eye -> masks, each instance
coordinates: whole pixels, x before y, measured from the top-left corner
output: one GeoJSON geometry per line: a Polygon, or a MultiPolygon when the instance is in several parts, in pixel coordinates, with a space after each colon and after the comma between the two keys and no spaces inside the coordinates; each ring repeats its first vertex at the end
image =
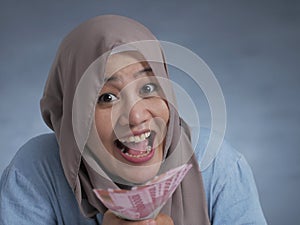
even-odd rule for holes
{"type": "Polygon", "coordinates": [[[141,94],[145,95],[150,94],[156,91],[157,89],[157,85],[153,83],[150,83],[145,85],[141,88],[140,93],[141,94]]]}
{"type": "Polygon", "coordinates": [[[100,97],[99,95],[98,102],[99,103],[110,103],[118,99],[117,98],[114,94],[109,93],[106,93],[102,94],[100,97]]]}

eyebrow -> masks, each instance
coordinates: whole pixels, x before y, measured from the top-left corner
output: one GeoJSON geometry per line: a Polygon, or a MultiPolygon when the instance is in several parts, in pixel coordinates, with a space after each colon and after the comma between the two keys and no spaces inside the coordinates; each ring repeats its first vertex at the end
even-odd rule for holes
{"type": "MultiPolygon", "coordinates": [[[[139,76],[140,75],[144,74],[145,73],[153,72],[152,68],[151,67],[147,67],[143,69],[135,73],[134,72],[134,76],[135,78],[139,76]]],[[[104,82],[114,81],[119,79],[118,76],[114,75],[113,75],[109,77],[104,79],[104,82]]]]}

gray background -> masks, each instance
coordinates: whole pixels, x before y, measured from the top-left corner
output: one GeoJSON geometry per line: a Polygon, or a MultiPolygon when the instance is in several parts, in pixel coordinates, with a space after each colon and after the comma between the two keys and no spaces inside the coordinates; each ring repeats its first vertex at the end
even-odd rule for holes
{"type": "Polygon", "coordinates": [[[274,0],[264,1],[254,0],[196,1],[172,0],[162,1],[128,0],[111,1],[81,0],[56,0],[48,1],[34,0],[20,1],[12,0],[8,1],[1,0],[0,15],[0,125],[0,174],[7,165],[19,147],[32,136],[49,131],[43,123],[39,111],[39,101],[48,72],[59,43],[68,32],[82,21],[97,15],[110,13],[124,15],[139,20],[153,31],[159,39],[178,43],[189,48],[203,58],[214,72],[222,87],[226,101],[228,114],[228,125],[226,136],[231,143],[245,155],[253,169],[265,214],[269,224],[279,225],[286,224],[300,224],[300,193],[300,156],[299,152],[300,138],[300,107],[298,99],[300,95],[300,44],[300,1],[292,0],[274,0]]]}

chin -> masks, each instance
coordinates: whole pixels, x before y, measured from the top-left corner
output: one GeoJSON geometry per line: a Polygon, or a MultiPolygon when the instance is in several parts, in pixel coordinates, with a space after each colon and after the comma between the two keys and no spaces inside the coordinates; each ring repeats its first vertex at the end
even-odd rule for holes
{"type": "Polygon", "coordinates": [[[130,183],[137,184],[141,184],[145,183],[150,180],[157,175],[158,172],[160,168],[160,164],[156,163],[156,164],[149,166],[136,166],[128,168],[124,168],[124,170],[117,174],[121,177],[125,180],[130,183]]]}

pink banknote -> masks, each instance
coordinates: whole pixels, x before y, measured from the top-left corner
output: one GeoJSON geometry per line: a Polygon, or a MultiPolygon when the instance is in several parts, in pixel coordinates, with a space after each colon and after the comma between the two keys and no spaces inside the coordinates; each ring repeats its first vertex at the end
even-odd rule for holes
{"type": "Polygon", "coordinates": [[[178,186],[192,166],[191,164],[185,164],[183,165],[168,171],[167,172],[155,177],[144,185],[134,187],[130,190],[116,189],[110,189],[106,190],[100,189],[94,189],[94,192],[104,205],[118,216],[125,219],[132,220],[140,220],[152,218],[156,217],[161,209],[167,201],[172,195],[178,186]]]}

